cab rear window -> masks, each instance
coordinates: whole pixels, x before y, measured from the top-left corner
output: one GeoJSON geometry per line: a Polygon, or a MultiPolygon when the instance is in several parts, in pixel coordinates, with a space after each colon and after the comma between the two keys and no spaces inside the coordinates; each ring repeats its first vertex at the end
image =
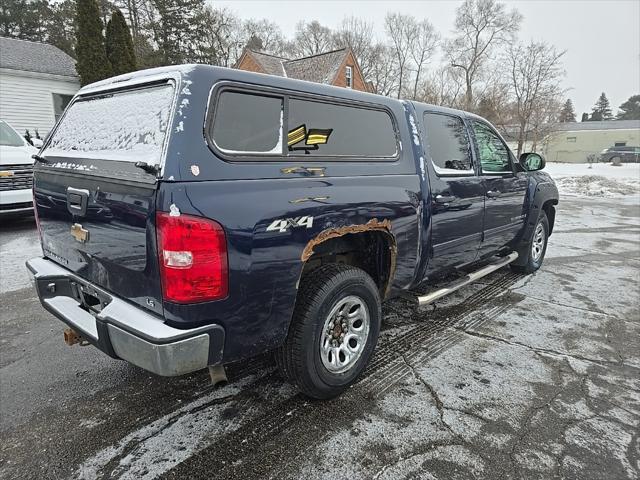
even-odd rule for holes
{"type": "Polygon", "coordinates": [[[142,161],[148,164],[159,164],[166,135],[174,96],[174,87],[170,84],[163,85],[83,98],[75,101],[64,115],[60,123],[53,134],[44,154],[74,157],[134,162],[142,161]]]}

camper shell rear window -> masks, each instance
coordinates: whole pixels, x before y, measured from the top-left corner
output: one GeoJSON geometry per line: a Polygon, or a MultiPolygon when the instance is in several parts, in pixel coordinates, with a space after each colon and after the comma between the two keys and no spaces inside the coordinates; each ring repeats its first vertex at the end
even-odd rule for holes
{"type": "Polygon", "coordinates": [[[43,155],[77,158],[121,161],[128,162],[144,162],[150,165],[160,165],[164,144],[169,126],[174,97],[174,87],[171,82],[162,84],[78,98],[66,111],[48,143],[43,155]]]}

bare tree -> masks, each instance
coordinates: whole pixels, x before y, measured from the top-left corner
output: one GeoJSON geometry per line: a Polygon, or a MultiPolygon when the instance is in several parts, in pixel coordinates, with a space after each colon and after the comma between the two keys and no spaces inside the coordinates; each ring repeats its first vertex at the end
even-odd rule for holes
{"type": "Polygon", "coordinates": [[[453,69],[449,66],[445,65],[432,72],[426,79],[417,98],[419,100],[427,103],[455,108],[461,105],[464,91],[464,80],[459,70],[453,69]]]}
{"type": "Polygon", "coordinates": [[[440,37],[438,33],[430,22],[426,19],[411,26],[411,31],[410,54],[415,70],[414,84],[413,89],[412,98],[416,100],[418,93],[418,87],[425,67],[431,60],[438,46],[440,37]]]}
{"type": "Polygon", "coordinates": [[[266,19],[259,20],[247,20],[243,22],[241,36],[244,37],[244,44],[247,45],[251,39],[259,39],[260,45],[260,50],[276,55],[282,55],[285,47],[285,41],[281,29],[277,24],[266,19]]]}
{"type": "Polygon", "coordinates": [[[372,82],[374,88],[374,92],[381,95],[390,96],[394,94],[399,87],[399,72],[396,60],[395,50],[391,47],[381,43],[377,43],[372,49],[372,57],[371,68],[367,80],[372,82]]]}
{"type": "Polygon", "coordinates": [[[513,39],[522,19],[522,15],[514,9],[507,13],[504,5],[493,0],[467,0],[458,8],[455,23],[456,35],[446,43],[445,52],[452,67],[463,70],[465,81],[465,103],[467,109],[472,109],[474,100],[473,88],[483,67],[496,47],[513,39]]]}
{"type": "Polygon", "coordinates": [[[506,54],[505,61],[509,67],[510,71],[511,88],[514,99],[514,112],[518,125],[518,157],[522,152],[523,146],[527,139],[527,130],[533,126],[534,119],[537,126],[549,121],[550,105],[560,105],[560,96],[564,93],[559,85],[564,73],[561,60],[566,51],[557,51],[556,48],[544,42],[531,41],[528,45],[518,44],[510,46],[506,54]]]}
{"type": "Polygon", "coordinates": [[[295,33],[293,41],[289,43],[288,47],[289,53],[292,57],[299,57],[315,55],[321,53],[331,50],[333,43],[333,32],[327,27],[322,25],[315,20],[308,23],[301,21],[296,25],[295,33]]]}
{"type": "Polygon", "coordinates": [[[559,120],[559,114],[562,106],[560,93],[559,91],[557,96],[552,96],[541,101],[535,107],[530,121],[531,149],[534,153],[537,151],[539,144],[545,144],[550,134],[556,130],[559,120]]]}
{"type": "Polygon", "coordinates": [[[349,47],[353,52],[359,63],[363,76],[368,80],[376,57],[374,50],[373,37],[373,25],[369,22],[354,16],[343,18],[339,28],[334,35],[334,48],[340,48],[349,47]]]}
{"type": "Polygon", "coordinates": [[[385,29],[387,34],[391,40],[393,50],[395,54],[398,73],[398,80],[397,97],[400,98],[403,88],[403,83],[407,75],[410,57],[410,47],[412,43],[415,32],[415,27],[416,21],[412,16],[399,13],[388,13],[385,18],[385,29]]]}

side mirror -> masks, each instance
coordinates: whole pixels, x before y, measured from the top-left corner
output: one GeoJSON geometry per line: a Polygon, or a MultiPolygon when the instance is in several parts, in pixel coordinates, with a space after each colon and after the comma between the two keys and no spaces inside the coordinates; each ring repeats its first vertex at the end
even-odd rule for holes
{"type": "Polygon", "coordinates": [[[41,139],[36,138],[32,137],[31,140],[32,145],[37,148],[40,149],[43,145],[43,140],[41,139]]]}
{"type": "Polygon", "coordinates": [[[535,153],[524,153],[520,155],[519,162],[522,168],[526,171],[535,171],[542,170],[545,166],[545,161],[541,154],[535,153]]]}

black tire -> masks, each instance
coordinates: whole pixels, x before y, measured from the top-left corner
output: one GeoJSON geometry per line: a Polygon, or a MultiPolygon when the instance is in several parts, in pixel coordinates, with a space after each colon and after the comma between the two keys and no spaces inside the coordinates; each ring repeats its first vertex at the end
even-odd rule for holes
{"type": "Polygon", "coordinates": [[[528,241],[525,256],[526,254],[526,261],[520,262],[516,265],[512,264],[510,265],[512,270],[521,273],[530,274],[538,270],[542,265],[546,252],[549,234],[549,224],[547,216],[545,212],[541,211],[535,226],[532,231],[531,237],[528,241]],[[532,250],[534,239],[539,226],[543,227],[544,235],[543,234],[544,244],[541,253],[538,258],[534,258],[532,250]]]}
{"type": "Polygon", "coordinates": [[[303,278],[298,293],[293,317],[285,343],[276,353],[278,367],[285,378],[298,386],[302,393],[314,399],[328,399],[337,396],[354,383],[365,368],[377,343],[381,320],[381,303],[377,285],[366,272],[356,267],[340,264],[329,264],[312,271],[303,278]],[[325,322],[332,310],[345,298],[355,296],[363,301],[368,312],[369,320],[368,334],[363,342],[364,347],[348,370],[340,373],[331,372],[325,366],[321,357],[320,346],[324,333],[325,322]]]}

